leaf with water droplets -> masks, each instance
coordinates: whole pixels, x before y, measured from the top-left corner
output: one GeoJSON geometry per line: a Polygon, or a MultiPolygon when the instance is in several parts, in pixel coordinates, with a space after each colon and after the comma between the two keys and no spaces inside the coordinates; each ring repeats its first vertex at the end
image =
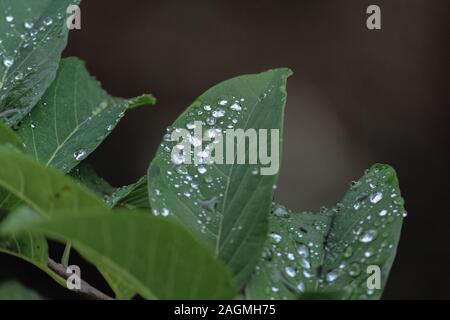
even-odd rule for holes
{"type": "Polygon", "coordinates": [[[0,0],[0,7],[3,13],[0,17],[0,117],[6,120],[11,125],[18,123],[36,104],[54,78],[59,64],[61,53],[66,46],[68,31],[66,20],[68,16],[66,12],[68,6],[72,4],[79,4],[78,0],[0,0]]]}
{"type": "MultiPolygon", "coordinates": [[[[260,157],[263,152],[260,129],[267,129],[269,144],[274,147],[280,142],[286,97],[286,81],[291,72],[287,69],[276,69],[259,74],[242,76],[226,81],[212,88],[203,94],[176,120],[166,136],[149,168],[148,177],[150,205],[155,215],[174,215],[191,231],[211,246],[215,252],[232,270],[239,284],[243,286],[252,272],[262,249],[267,230],[267,222],[278,171],[262,174],[268,165],[261,165],[262,159],[255,161],[250,160],[250,156],[259,156],[255,149],[245,148],[245,164],[237,164],[237,157],[231,153],[231,159],[220,163],[219,150],[221,133],[228,129],[255,129],[256,134],[260,133],[260,157]],[[194,147],[194,155],[200,160],[190,164],[185,163],[181,157],[172,151],[180,150],[189,153],[183,146],[171,140],[171,134],[175,134],[182,129],[189,130],[189,148],[194,147]],[[210,162],[212,153],[219,161],[210,162]],[[215,145],[216,150],[209,153],[207,149],[215,145]],[[200,150],[202,142],[204,136],[205,148],[200,150]]],[[[236,150],[247,144],[245,139],[238,139],[236,150]]],[[[272,154],[274,163],[279,163],[279,154],[275,150],[272,154]]]]}
{"type": "Polygon", "coordinates": [[[109,96],[101,87],[99,83],[90,76],[83,62],[75,58],[68,58],[62,60],[55,80],[29,116],[25,118],[17,132],[24,142],[28,152],[41,162],[67,172],[77,165],[99,146],[104,139],[108,136],[119,121],[127,109],[144,104],[153,104],[156,100],[150,95],[145,95],[132,99],[120,99],[109,96]]]}
{"type": "Polygon", "coordinates": [[[118,210],[110,214],[96,213],[95,211],[81,215],[66,214],[47,220],[38,220],[29,212],[13,215],[1,225],[1,233],[18,232],[25,230],[39,232],[59,241],[70,241],[75,249],[89,261],[113,271],[116,276],[136,290],[142,297],[150,299],[232,299],[236,294],[231,274],[223,264],[214,257],[211,250],[197,241],[189,232],[181,227],[176,220],[150,216],[147,212],[118,210]]]}
{"type": "Polygon", "coordinates": [[[405,213],[395,172],[391,167],[384,165],[374,165],[350,190],[336,207],[329,209],[322,209],[319,214],[307,213],[293,213],[281,206],[275,204],[270,217],[270,236],[266,243],[265,250],[255,273],[246,290],[247,296],[254,299],[291,299],[302,298],[303,294],[309,295],[318,293],[337,294],[340,299],[376,299],[380,298],[388,277],[389,272],[395,256],[403,219],[405,213]],[[380,268],[380,288],[373,288],[370,276],[373,274],[369,266],[376,266],[380,268]]]}

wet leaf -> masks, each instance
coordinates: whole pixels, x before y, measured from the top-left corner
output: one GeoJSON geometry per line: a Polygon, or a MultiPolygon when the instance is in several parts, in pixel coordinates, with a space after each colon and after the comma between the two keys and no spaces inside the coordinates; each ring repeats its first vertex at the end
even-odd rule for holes
{"type": "MultiPolygon", "coordinates": [[[[233,164],[210,164],[210,159],[214,152],[205,155],[206,148],[193,154],[201,159],[197,164],[183,164],[178,155],[171,153],[177,142],[170,141],[170,134],[186,129],[190,131],[189,137],[190,143],[197,148],[204,132],[208,136],[216,136],[215,142],[220,142],[218,135],[228,129],[268,129],[269,134],[268,141],[271,141],[271,129],[279,129],[282,137],[284,109],[286,98],[285,86],[287,77],[292,73],[287,69],[275,69],[260,74],[242,76],[226,81],[212,88],[199,97],[175,122],[163,142],[149,168],[148,177],[150,204],[155,215],[172,215],[177,217],[183,225],[210,245],[218,256],[231,268],[239,284],[243,284],[248,278],[253,270],[261,251],[267,231],[267,221],[273,193],[273,187],[277,180],[277,170],[270,175],[261,175],[262,169],[268,167],[259,161],[254,164],[236,164],[236,158],[231,151],[233,164]],[[200,138],[194,134],[199,131],[200,138]]],[[[249,160],[249,148],[245,149],[245,157],[249,160]]],[[[209,141],[204,143],[203,147],[215,145],[209,141]]],[[[280,141],[275,134],[273,146],[280,141]]],[[[238,146],[243,146],[246,140],[239,140],[238,146]]]]}
{"type": "Polygon", "coordinates": [[[46,165],[68,172],[76,166],[98,147],[114,128],[124,114],[127,109],[145,104],[153,104],[156,100],[150,95],[145,95],[132,99],[120,99],[109,96],[101,87],[99,83],[90,76],[83,62],[75,58],[68,58],[62,60],[55,80],[29,116],[24,119],[17,133],[24,142],[27,150],[33,157],[46,165]]]}
{"type": "Polygon", "coordinates": [[[358,181],[353,184],[350,190],[336,207],[322,210],[319,214],[309,213],[293,213],[279,205],[274,205],[270,219],[270,235],[255,273],[246,290],[248,297],[254,299],[296,299],[304,295],[326,294],[337,295],[342,299],[380,299],[395,256],[405,212],[395,172],[391,167],[384,165],[375,165],[358,181]],[[369,288],[367,284],[373,274],[368,266],[376,266],[380,268],[380,289],[369,288]]]}
{"type": "Polygon", "coordinates": [[[68,30],[66,23],[67,16],[66,12],[68,5],[80,3],[76,0],[0,0],[0,7],[3,13],[0,19],[0,117],[6,120],[11,125],[17,124],[36,104],[55,77],[59,62],[61,53],[66,46],[68,30]]]}

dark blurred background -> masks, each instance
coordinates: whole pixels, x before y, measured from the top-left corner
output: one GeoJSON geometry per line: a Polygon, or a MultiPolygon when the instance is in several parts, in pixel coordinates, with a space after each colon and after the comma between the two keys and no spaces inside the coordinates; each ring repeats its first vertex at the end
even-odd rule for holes
{"type": "MultiPolygon", "coordinates": [[[[331,206],[337,202],[347,190],[349,182],[356,179],[374,162],[389,163],[396,168],[409,214],[405,222],[398,254],[384,295],[386,299],[450,298],[450,205],[448,80],[449,62],[449,0],[412,0],[366,1],[362,0],[324,1],[217,1],[148,0],[120,1],[97,0],[82,2],[82,30],[72,31],[65,56],[77,55],[86,61],[89,69],[110,93],[117,96],[132,97],[148,91],[158,98],[158,105],[131,111],[107,140],[88,160],[96,170],[115,186],[131,183],[144,174],[168,125],[201,93],[216,83],[241,74],[254,73],[281,66],[291,67],[296,74],[289,79],[283,166],[276,195],[278,201],[296,211],[316,210],[323,205],[331,206]],[[381,7],[382,30],[370,31],[366,28],[366,7],[374,3],[381,7]]],[[[38,278],[44,292],[50,297],[73,298],[72,294],[49,282],[47,276],[25,263],[7,256],[2,268],[31,286],[38,278]]]]}

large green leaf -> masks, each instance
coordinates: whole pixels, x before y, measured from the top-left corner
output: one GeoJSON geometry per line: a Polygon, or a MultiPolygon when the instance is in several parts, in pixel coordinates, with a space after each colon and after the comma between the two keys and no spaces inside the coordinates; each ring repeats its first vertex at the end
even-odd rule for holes
{"type": "Polygon", "coordinates": [[[307,297],[313,294],[325,294],[334,295],[342,299],[378,299],[381,295],[395,256],[403,219],[405,212],[395,172],[392,168],[385,165],[375,165],[357,182],[353,184],[351,189],[335,208],[322,210],[319,214],[307,213],[293,213],[281,206],[274,205],[270,219],[270,234],[255,274],[246,289],[247,297],[255,299],[294,299],[302,296],[307,297]],[[378,266],[381,271],[381,289],[368,289],[367,278],[373,274],[367,272],[370,265],[378,266]]]}
{"type": "Polygon", "coordinates": [[[9,281],[0,284],[0,300],[41,300],[43,299],[39,294],[32,290],[15,281],[9,281]]]}
{"type": "Polygon", "coordinates": [[[153,104],[156,100],[150,95],[145,95],[132,99],[120,99],[109,96],[101,87],[99,83],[90,76],[83,62],[75,58],[68,58],[62,60],[55,80],[29,116],[25,118],[18,132],[25,144],[28,152],[41,162],[49,166],[55,167],[67,173],[95,150],[114,128],[127,109],[146,104],[153,104]]]}
{"type": "Polygon", "coordinates": [[[0,0],[0,9],[2,13],[0,20],[0,118],[4,118],[9,124],[16,124],[32,109],[55,77],[62,51],[66,45],[68,32],[66,21],[66,9],[71,4],[78,4],[79,0],[0,0]]]}
{"type": "MultiPolygon", "coordinates": [[[[173,127],[165,138],[149,168],[148,177],[150,203],[155,214],[174,215],[191,231],[209,244],[215,252],[232,270],[241,286],[253,271],[262,249],[267,232],[267,222],[277,173],[270,175],[261,175],[259,170],[264,166],[259,162],[255,164],[208,164],[208,158],[201,158],[205,164],[181,164],[178,158],[170,153],[178,142],[170,141],[170,134],[181,129],[189,129],[193,145],[198,146],[194,133],[199,130],[200,122],[207,133],[213,135],[230,128],[247,130],[252,129],[279,129],[282,137],[284,109],[286,97],[285,87],[287,78],[292,72],[287,69],[275,69],[260,74],[242,76],[226,81],[212,88],[203,94],[174,122],[173,127]]],[[[237,146],[243,146],[246,141],[238,140],[237,146]]],[[[247,147],[245,158],[249,159],[249,151],[247,147]]],[[[211,151],[211,155],[218,154],[211,151]]]]}
{"type": "Polygon", "coordinates": [[[106,215],[93,212],[85,216],[61,215],[46,221],[39,221],[38,217],[31,211],[20,211],[2,224],[2,232],[18,232],[22,230],[30,230],[43,233],[57,240],[69,240],[78,251],[88,260],[97,265],[104,266],[113,271],[133,287],[143,297],[151,299],[229,299],[235,296],[231,275],[224,265],[214,257],[210,249],[201,244],[189,232],[185,230],[174,220],[154,217],[146,212],[130,211],[117,211],[112,214],[106,215]]]}

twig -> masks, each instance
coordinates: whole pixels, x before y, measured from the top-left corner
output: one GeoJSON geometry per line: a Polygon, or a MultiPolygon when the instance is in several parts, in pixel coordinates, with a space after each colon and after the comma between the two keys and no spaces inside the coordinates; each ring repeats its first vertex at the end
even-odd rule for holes
{"type": "MultiPolygon", "coordinates": [[[[80,279],[81,281],[81,286],[80,290],[75,290],[80,294],[91,300],[113,300],[115,299],[100,291],[92,286],[86,282],[80,279]]],[[[65,279],[66,279],[70,276],[66,272],[66,268],[51,259],[49,259],[48,263],[48,267],[57,274],[65,279]]]]}

